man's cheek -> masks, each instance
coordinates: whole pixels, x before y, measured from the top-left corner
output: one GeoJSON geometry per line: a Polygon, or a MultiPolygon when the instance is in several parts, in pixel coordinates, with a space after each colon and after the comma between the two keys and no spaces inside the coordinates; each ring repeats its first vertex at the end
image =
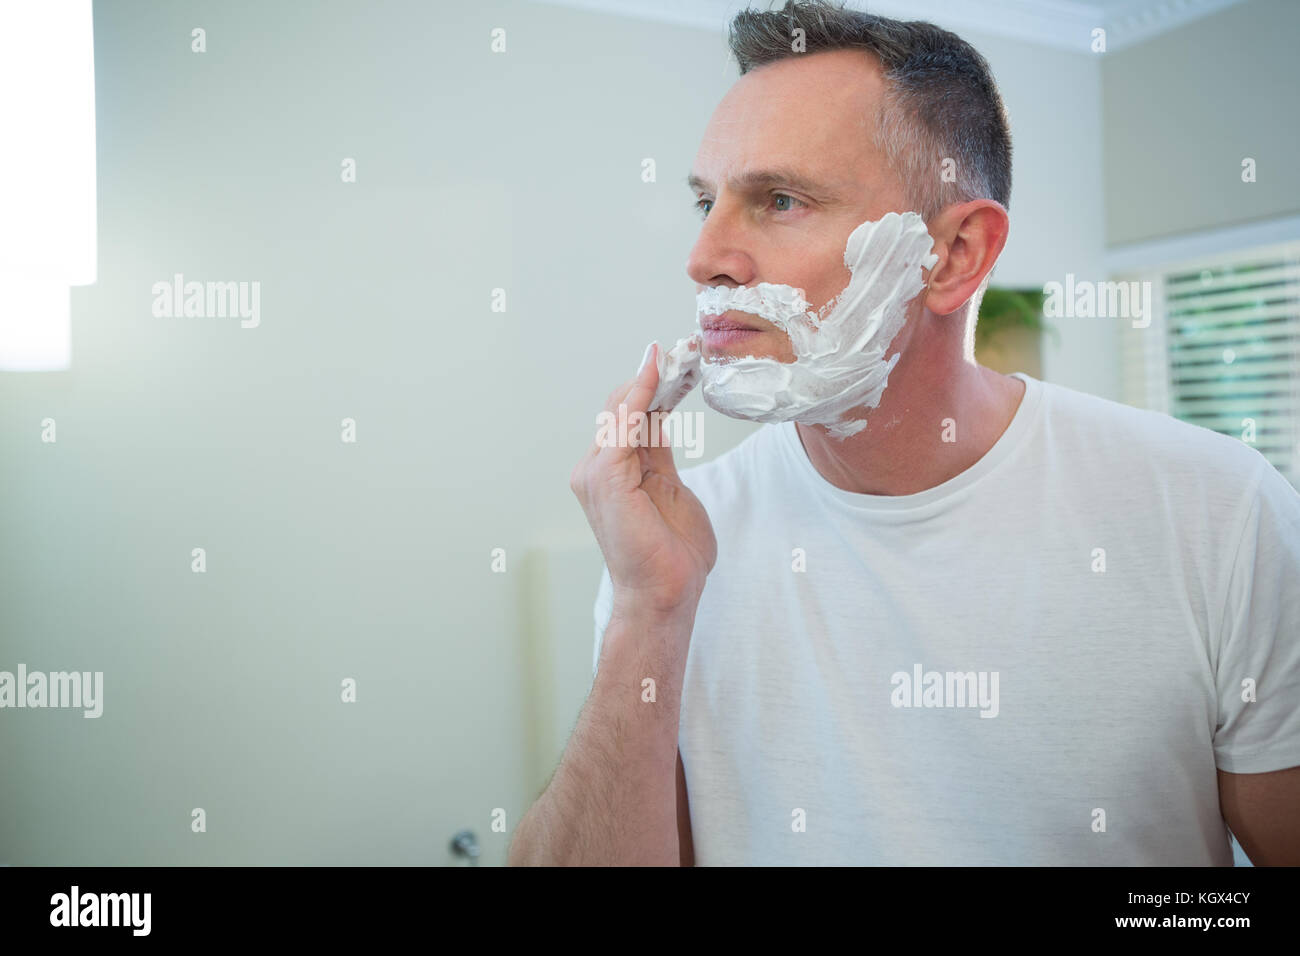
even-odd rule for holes
{"type": "Polygon", "coordinates": [[[767,283],[733,289],[713,286],[696,296],[700,315],[720,314],[733,309],[759,315],[789,335],[779,351],[702,366],[705,403],[732,417],[768,422],[787,421],[826,425],[833,437],[846,438],[866,426],[858,409],[877,407],[898,355],[886,358],[889,344],[905,324],[908,305],[924,287],[923,271],[934,266],[933,241],[920,215],[889,213],[879,220],[864,222],[850,234],[843,259],[851,277],[842,291],[818,310],[809,305],[802,289],[767,283]]]}

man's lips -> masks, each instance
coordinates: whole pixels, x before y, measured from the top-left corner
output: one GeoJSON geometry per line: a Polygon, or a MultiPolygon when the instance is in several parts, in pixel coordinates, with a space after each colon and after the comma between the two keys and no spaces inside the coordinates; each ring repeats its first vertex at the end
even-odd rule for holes
{"type": "Polygon", "coordinates": [[[707,331],[731,331],[735,330],[760,331],[759,327],[753,323],[733,318],[728,314],[721,315],[706,315],[701,317],[699,323],[702,330],[707,331]]]}
{"type": "Polygon", "coordinates": [[[742,319],[734,319],[725,314],[701,316],[699,322],[704,343],[710,350],[719,350],[748,341],[764,330],[755,325],[742,319]]]}

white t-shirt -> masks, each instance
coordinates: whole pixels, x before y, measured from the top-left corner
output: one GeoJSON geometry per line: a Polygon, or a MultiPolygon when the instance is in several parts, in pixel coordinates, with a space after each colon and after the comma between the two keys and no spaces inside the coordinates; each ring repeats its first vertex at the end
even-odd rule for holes
{"type": "MultiPolygon", "coordinates": [[[[1300,765],[1300,495],[1253,447],[1213,431],[1018,374],[1027,388],[1009,428],[977,464],[939,486],[907,496],[862,495],[837,489],[813,469],[792,423],[763,426],[734,450],[680,474],[708,510],[718,540],[718,559],[702,594],[686,664],[679,733],[697,865],[1232,865],[1233,859],[1218,800],[1216,770],[1256,774],[1300,765]]],[[[612,604],[607,570],[596,601],[595,665],[612,604]]]]}

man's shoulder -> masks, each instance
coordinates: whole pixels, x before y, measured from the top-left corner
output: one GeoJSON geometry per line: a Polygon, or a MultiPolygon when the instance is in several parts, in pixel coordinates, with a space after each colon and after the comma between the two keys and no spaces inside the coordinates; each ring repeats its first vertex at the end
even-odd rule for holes
{"type": "Polygon", "coordinates": [[[1043,382],[1048,407],[1045,422],[1047,440],[1076,457],[1070,464],[1082,470],[1105,469],[1117,477],[1116,468],[1132,479],[1138,474],[1237,485],[1257,478],[1268,462],[1251,443],[1162,412],[1140,408],[1061,385],[1043,382]]]}

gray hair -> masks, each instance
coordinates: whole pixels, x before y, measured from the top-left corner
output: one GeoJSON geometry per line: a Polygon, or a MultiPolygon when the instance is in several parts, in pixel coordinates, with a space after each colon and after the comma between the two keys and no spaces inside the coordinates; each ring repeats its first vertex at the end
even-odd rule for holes
{"type": "Polygon", "coordinates": [[[729,44],[743,74],[776,60],[830,50],[861,49],[877,57],[883,68],[887,92],[877,117],[874,139],[902,180],[911,205],[927,222],[950,204],[988,197],[1008,208],[1011,183],[1011,142],[1004,106],[985,57],[958,36],[925,21],[901,21],[832,5],[826,0],[788,0],[781,10],[738,12],[730,24],[729,44]],[[794,29],[803,29],[803,51],[795,51],[794,29]]]}

